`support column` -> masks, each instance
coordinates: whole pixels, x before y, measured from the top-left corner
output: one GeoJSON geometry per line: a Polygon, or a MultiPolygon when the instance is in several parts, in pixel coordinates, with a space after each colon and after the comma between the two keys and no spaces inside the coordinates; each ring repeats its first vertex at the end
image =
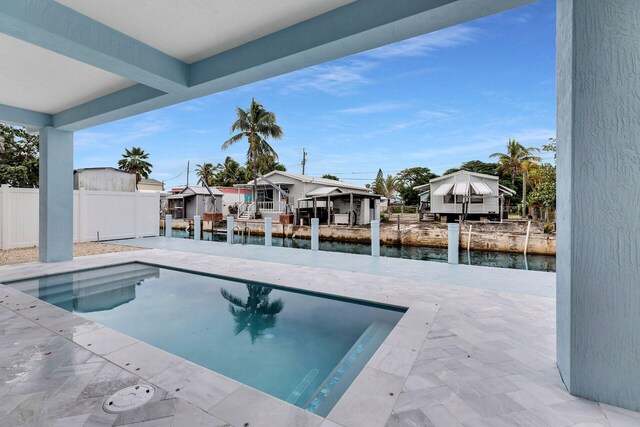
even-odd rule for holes
{"type": "Polygon", "coordinates": [[[640,328],[640,287],[637,282],[640,275],[640,216],[638,212],[640,164],[640,9],[637,0],[557,0],[557,123],[558,157],[557,194],[557,363],[568,390],[574,395],[640,411],[640,328]]]}
{"type": "Polygon", "coordinates": [[[73,259],[73,132],[61,131],[51,127],[43,127],[40,132],[39,181],[39,262],[59,262],[73,259]]]}
{"type": "Polygon", "coordinates": [[[362,223],[363,225],[370,224],[371,219],[370,210],[370,199],[368,198],[363,198],[361,207],[362,211],[362,223]]]}

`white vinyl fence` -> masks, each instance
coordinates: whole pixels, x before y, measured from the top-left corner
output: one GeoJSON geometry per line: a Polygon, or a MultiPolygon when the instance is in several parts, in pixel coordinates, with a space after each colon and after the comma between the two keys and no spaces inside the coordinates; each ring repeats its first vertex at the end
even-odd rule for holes
{"type": "MultiPolygon", "coordinates": [[[[73,242],[97,241],[98,231],[101,240],[154,236],[159,235],[159,193],[133,192],[114,192],[81,190],[74,190],[73,201],[73,242]]],[[[38,244],[39,226],[39,189],[12,188],[0,185],[0,249],[7,249],[33,246],[38,244]]]]}

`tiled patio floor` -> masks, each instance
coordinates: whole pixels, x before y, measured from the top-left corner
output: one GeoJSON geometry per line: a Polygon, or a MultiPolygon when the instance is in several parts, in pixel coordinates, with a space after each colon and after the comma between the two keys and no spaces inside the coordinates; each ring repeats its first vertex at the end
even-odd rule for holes
{"type": "Polygon", "coordinates": [[[244,248],[206,242],[228,257],[199,253],[152,250],[78,258],[70,262],[46,265],[30,264],[0,268],[0,281],[136,260],[360,299],[429,308],[410,316],[411,309],[325,420],[208,371],[165,354],[165,364],[152,362],[146,355],[156,349],[121,335],[116,339],[99,340],[113,332],[84,320],[50,313],[41,302],[0,285],[0,425],[58,426],[107,425],[177,426],[205,425],[270,426],[493,426],[640,426],[640,414],[568,395],[555,367],[555,298],[526,294],[526,286],[553,287],[555,275],[477,267],[463,268],[416,261],[382,260],[386,269],[394,264],[404,272],[401,279],[388,274],[373,275],[359,271],[361,264],[378,262],[367,257],[340,254],[341,269],[330,268],[319,255],[313,268],[291,260],[298,256],[315,256],[288,248],[286,264],[253,260],[235,255],[244,248]],[[102,412],[101,405],[107,395],[123,386],[147,381],[160,389],[153,403],[125,415],[115,416],[102,412]],[[453,275],[458,283],[482,282],[482,288],[459,286],[435,279],[443,268],[456,269],[453,275]],[[122,348],[138,359],[127,367],[122,348]],[[504,291],[519,277],[518,293],[504,291]],[[410,277],[413,266],[425,279],[410,277]]]}

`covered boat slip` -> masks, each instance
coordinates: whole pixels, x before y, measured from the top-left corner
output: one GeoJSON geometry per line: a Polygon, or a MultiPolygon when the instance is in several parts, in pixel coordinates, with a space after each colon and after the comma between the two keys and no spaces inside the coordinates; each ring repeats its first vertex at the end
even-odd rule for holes
{"type": "Polygon", "coordinates": [[[338,188],[322,187],[307,193],[307,197],[298,200],[296,209],[298,222],[302,224],[309,224],[311,218],[319,218],[321,224],[332,225],[368,225],[372,220],[380,220],[380,195],[354,191],[344,191],[338,188]]]}

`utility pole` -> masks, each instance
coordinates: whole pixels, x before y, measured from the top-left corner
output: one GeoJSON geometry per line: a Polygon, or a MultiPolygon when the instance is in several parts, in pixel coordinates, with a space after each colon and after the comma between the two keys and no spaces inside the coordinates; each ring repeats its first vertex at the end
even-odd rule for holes
{"type": "Polygon", "coordinates": [[[307,153],[303,147],[303,156],[301,166],[302,164],[302,175],[306,175],[305,174],[306,159],[307,153]]]}
{"type": "Polygon", "coordinates": [[[187,173],[186,186],[189,187],[189,172],[190,164],[189,166],[189,161],[188,159],[187,166],[187,173]]]}

